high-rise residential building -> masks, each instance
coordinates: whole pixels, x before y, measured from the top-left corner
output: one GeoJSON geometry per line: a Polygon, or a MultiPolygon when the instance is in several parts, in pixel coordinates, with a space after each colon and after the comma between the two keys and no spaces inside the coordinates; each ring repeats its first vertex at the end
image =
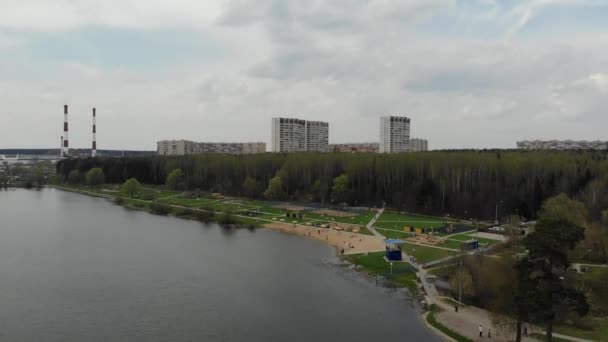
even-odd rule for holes
{"type": "Polygon", "coordinates": [[[380,132],[379,153],[396,153],[409,151],[410,129],[410,118],[397,116],[386,116],[380,118],[380,132]]]}
{"type": "Polygon", "coordinates": [[[517,142],[517,148],[527,150],[608,150],[608,142],[596,140],[597,141],[589,141],[581,140],[583,141],[563,140],[551,140],[547,141],[536,140],[532,141],[521,141],[517,142]]]}
{"type": "Polygon", "coordinates": [[[428,141],[425,139],[415,138],[411,138],[410,141],[410,151],[413,152],[421,152],[428,151],[428,141]]]}
{"type": "Polygon", "coordinates": [[[334,152],[340,152],[361,153],[377,153],[379,150],[379,143],[345,143],[343,144],[329,144],[329,151],[334,152]]]}
{"type": "Polygon", "coordinates": [[[307,121],[293,118],[272,118],[272,152],[298,152],[306,150],[306,122],[307,121]]]}
{"type": "Polygon", "coordinates": [[[315,121],[308,121],[295,118],[272,118],[272,152],[328,152],[328,141],[329,125],[327,122],[315,121]]]}
{"type": "Polygon", "coordinates": [[[328,145],[329,125],[327,122],[317,121],[306,121],[306,144],[305,142],[307,152],[328,152],[328,145]]]}
{"type": "Polygon", "coordinates": [[[266,153],[266,144],[262,142],[244,143],[227,143],[205,142],[196,142],[185,140],[165,140],[157,142],[157,153],[160,155],[176,155],[174,156],[184,155],[206,153],[242,154],[247,154],[266,153]]]}

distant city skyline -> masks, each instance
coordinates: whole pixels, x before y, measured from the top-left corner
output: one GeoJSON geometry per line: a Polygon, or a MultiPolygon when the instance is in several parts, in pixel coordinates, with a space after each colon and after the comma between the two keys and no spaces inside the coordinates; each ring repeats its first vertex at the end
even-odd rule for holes
{"type": "Polygon", "coordinates": [[[0,148],[52,148],[59,147],[63,124],[63,104],[70,105],[69,148],[91,148],[91,108],[97,108],[97,142],[102,149],[155,150],[157,140],[178,138],[196,141],[262,141],[271,146],[270,119],[293,112],[296,117],[331,123],[330,144],[378,141],[378,117],[393,113],[404,113],[412,119],[412,134],[429,140],[432,149],[487,148],[514,148],[518,140],[607,140],[605,130],[608,125],[608,45],[608,2],[593,0],[454,1],[450,0],[407,1],[397,0],[340,1],[216,0],[176,0],[171,2],[100,0],[24,0],[2,3],[0,25],[0,148]]]}

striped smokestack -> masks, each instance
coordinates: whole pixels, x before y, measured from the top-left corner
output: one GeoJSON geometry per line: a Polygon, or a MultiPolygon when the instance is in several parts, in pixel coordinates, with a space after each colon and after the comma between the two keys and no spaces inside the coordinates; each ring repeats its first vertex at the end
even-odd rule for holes
{"type": "Polygon", "coordinates": [[[63,158],[64,154],[63,152],[64,138],[65,137],[61,136],[61,140],[59,152],[60,154],[60,158],[63,158]]]}
{"type": "Polygon", "coordinates": [[[96,157],[97,148],[96,143],[96,110],[94,107],[92,110],[93,119],[92,134],[92,146],[91,155],[92,157],[96,157]]]}
{"type": "Polygon", "coordinates": [[[66,157],[69,155],[69,150],[68,121],[68,105],[64,105],[64,126],[63,147],[63,156],[66,157]]]}

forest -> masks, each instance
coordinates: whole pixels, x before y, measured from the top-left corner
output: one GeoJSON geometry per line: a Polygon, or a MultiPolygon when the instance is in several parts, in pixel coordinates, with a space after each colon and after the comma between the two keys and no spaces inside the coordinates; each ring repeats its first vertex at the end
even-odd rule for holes
{"type": "Polygon", "coordinates": [[[357,206],[386,206],[402,211],[480,219],[490,219],[514,214],[534,220],[545,199],[563,193],[584,203],[592,219],[599,219],[602,211],[608,207],[608,153],[596,151],[521,151],[481,150],[477,151],[438,151],[418,153],[387,154],[313,153],[238,155],[204,154],[175,157],[150,156],[146,157],[67,159],[57,163],[57,173],[62,180],[67,180],[69,174],[74,171],[83,174],[95,167],[102,168],[108,183],[121,183],[132,177],[146,184],[164,184],[167,175],[174,169],[183,169],[186,188],[242,196],[275,200],[308,201],[336,204],[344,203],[357,206]]]}

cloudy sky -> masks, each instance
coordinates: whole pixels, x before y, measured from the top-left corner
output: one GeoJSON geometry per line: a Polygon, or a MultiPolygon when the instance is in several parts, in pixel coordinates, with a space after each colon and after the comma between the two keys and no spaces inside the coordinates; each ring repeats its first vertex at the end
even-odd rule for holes
{"type": "Polygon", "coordinates": [[[428,138],[431,148],[513,147],[518,139],[608,139],[608,0],[153,0],[0,0],[0,148],[57,147],[62,131],[62,104],[70,104],[71,147],[90,147],[90,107],[98,107],[98,146],[103,149],[154,149],[159,139],[180,138],[205,141],[270,141],[270,118],[281,116],[330,121],[330,143],[378,140],[379,115],[405,115],[412,118],[412,136],[428,138]]]}

